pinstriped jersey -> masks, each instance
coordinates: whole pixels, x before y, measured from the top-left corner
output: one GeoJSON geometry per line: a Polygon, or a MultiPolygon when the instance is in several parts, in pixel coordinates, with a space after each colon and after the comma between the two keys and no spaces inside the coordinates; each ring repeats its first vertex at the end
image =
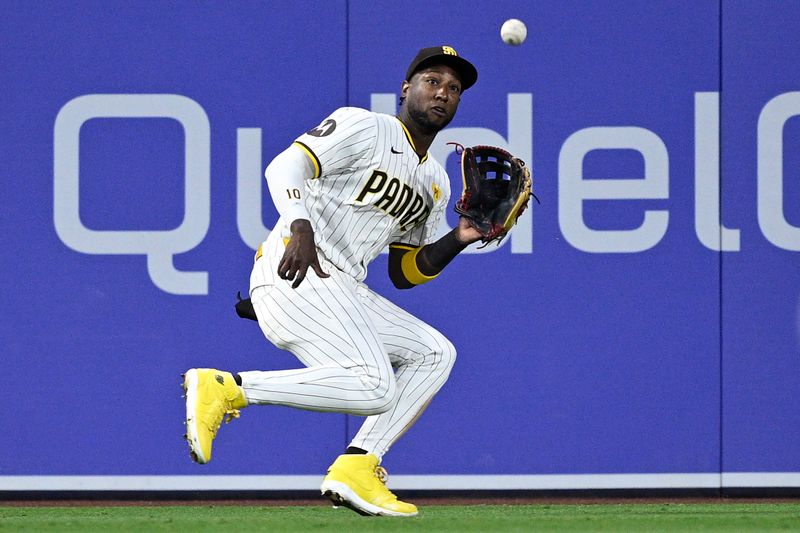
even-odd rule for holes
{"type": "MultiPolygon", "coordinates": [[[[305,182],[305,205],[309,213],[319,253],[340,270],[361,281],[366,277],[368,264],[390,243],[399,242],[417,246],[429,243],[445,211],[450,195],[449,179],[444,168],[427,154],[421,158],[417,155],[409,132],[397,117],[346,106],[336,110],[318,126],[302,135],[294,143],[303,149],[315,165],[315,177],[305,182]]],[[[280,220],[278,230],[283,238],[289,236],[288,221],[280,220]]]]}

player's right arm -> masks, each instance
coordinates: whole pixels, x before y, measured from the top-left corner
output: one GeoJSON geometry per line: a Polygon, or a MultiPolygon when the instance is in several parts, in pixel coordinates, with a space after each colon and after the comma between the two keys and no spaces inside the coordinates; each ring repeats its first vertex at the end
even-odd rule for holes
{"type": "MultiPolygon", "coordinates": [[[[375,149],[375,130],[378,124],[373,113],[357,108],[344,107],[336,110],[318,126],[304,133],[291,146],[272,161],[265,172],[271,195],[281,216],[289,222],[292,235],[278,269],[278,275],[283,279],[294,280],[293,289],[300,285],[310,266],[321,277],[328,277],[319,266],[311,218],[306,207],[306,195],[305,182],[309,180],[324,179],[338,174],[352,166],[355,161],[372,153],[375,149]]],[[[315,224],[324,224],[324,221],[315,220],[315,224]]]]}
{"type": "Polygon", "coordinates": [[[272,199],[281,217],[290,222],[291,237],[278,267],[277,273],[281,279],[293,281],[292,287],[297,288],[304,279],[310,266],[320,278],[330,277],[322,269],[319,263],[309,214],[305,205],[305,194],[304,180],[316,177],[316,168],[314,163],[300,146],[293,144],[272,160],[265,170],[265,176],[272,199]]]}

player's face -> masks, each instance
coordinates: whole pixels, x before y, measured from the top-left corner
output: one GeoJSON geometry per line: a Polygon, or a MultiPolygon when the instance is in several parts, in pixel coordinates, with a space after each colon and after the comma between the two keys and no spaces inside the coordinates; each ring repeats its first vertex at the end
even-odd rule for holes
{"type": "Polygon", "coordinates": [[[416,72],[408,82],[404,82],[402,92],[409,117],[415,121],[421,128],[431,133],[435,133],[446,127],[454,117],[460,101],[461,93],[461,82],[455,70],[445,65],[435,65],[416,72]]]}

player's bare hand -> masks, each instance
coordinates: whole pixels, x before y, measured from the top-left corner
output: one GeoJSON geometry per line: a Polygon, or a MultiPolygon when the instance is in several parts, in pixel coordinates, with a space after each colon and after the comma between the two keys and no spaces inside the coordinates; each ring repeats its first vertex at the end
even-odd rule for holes
{"type": "Polygon", "coordinates": [[[463,244],[470,244],[478,241],[482,239],[481,233],[476,229],[472,225],[468,219],[464,217],[460,217],[458,226],[456,229],[456,239],[463,244]]]}
{"type": "Polygon", "coordinates": [[[284,254],[279,263],[277,272],[280,278],[293,282],[292,288],[297,288],[305,278],[309,267],[322,279],[330,276],[321,269],[314,240],[314,233],[309,221],[304,219],[293,220],[290,228],[292,235],[286,247],[284,254]]]}

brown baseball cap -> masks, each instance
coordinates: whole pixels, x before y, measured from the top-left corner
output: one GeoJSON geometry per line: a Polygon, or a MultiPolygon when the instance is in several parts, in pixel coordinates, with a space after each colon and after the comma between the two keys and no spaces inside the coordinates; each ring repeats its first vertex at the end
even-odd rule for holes
{"type": "Polygon", "coordinates": [[[451,67],[457,72],[461,80],[463,91],[471,87],[477,80],[478,74],[476,69],[470,62],[458,55],[455,49],[449,46],[436,46],[421,49],[411,63],[406,74],[406,80],[410,80],[414,73],[421,69],[432,65],[443,64],[451,67]]]}

